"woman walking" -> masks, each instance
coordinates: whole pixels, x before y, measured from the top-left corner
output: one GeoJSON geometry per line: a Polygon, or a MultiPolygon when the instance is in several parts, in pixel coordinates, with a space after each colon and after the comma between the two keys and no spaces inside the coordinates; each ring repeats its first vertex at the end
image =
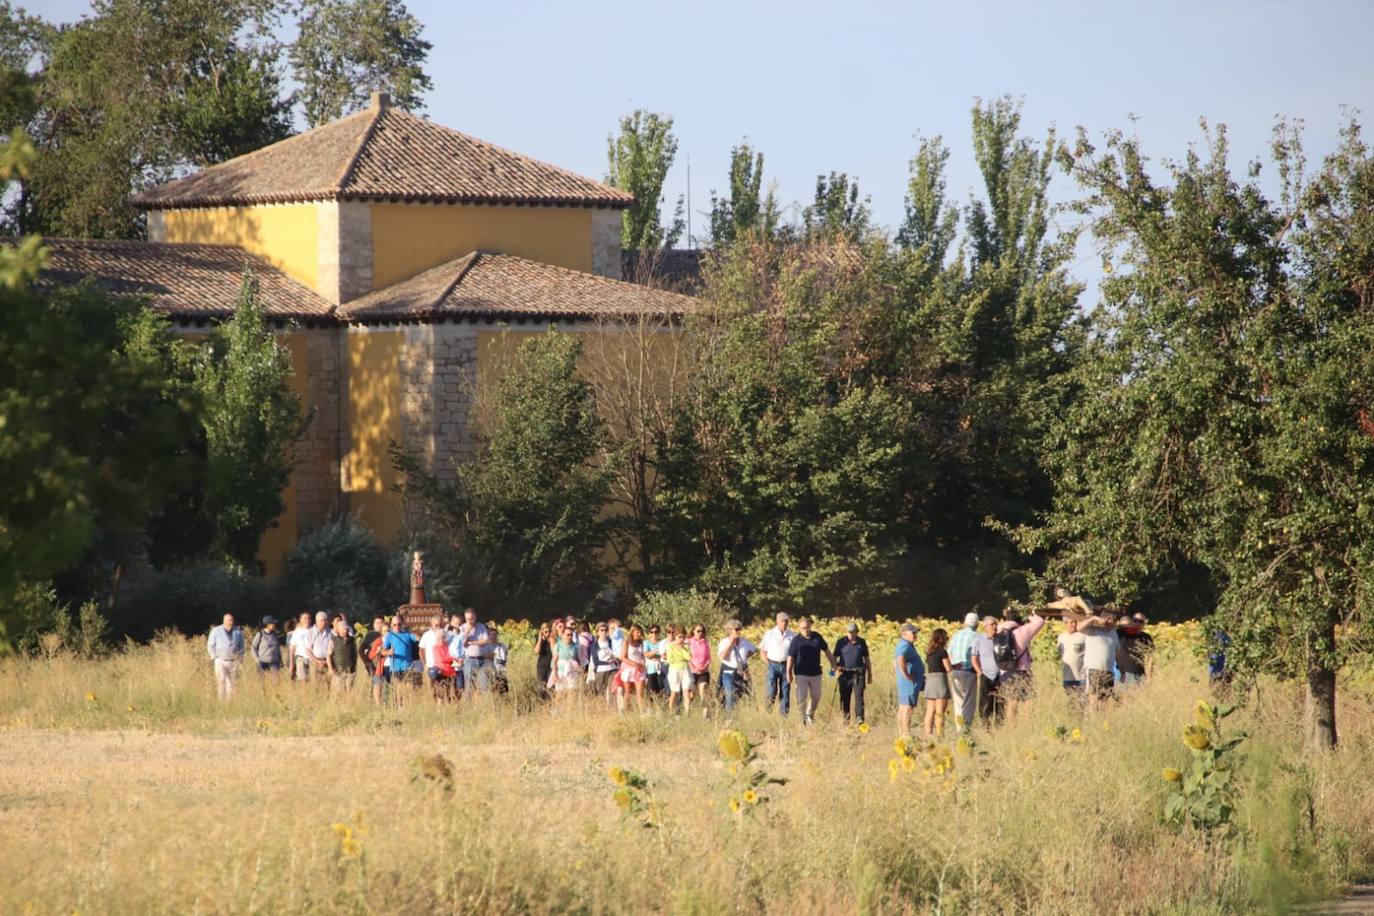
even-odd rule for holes
{"type": "Polygon", "coordinates": [[[588,675],[592,694],[604,697],[609,707],[613,699],[611,691],[612,680],[618,669],[619,662],[607,623],[597,625],[595,640],[591,648],[591,667],[588,675]]]}
{"type": "Polygon", "coordinates": [[[564,627],[552,650],[553,660],[552,677],[556,707],[567,705],[580,689],[581,671],[578,646],[572,628],[564,627]]]}
{"type": "Polygon", "coordinates": [[[691,667],[691,651],[687,643],[685,628],[669,626],[668,644],[665,653],[668,669],[669,709],[671,713],[675,702],[680,702],[683,714],[690,713],[691,697],[694,685],[691,667]]]}
{"type": "Polygon", "coordinates": [[[693,627],[692,635],[688,643],[690,658],[689,666],[693,684],[702,707],[703,719],[707,716],[708,707],[707,696],[710,686],[710,666],[711,652],[704,625],[698,624],[693,627]]]}
{"type": "Polygon", "coordinates": [[[639,713],[644,713],[644,687],[647,680],[645,643],[643,631],[638,624],[631,624],[628,634],[622,643],[619,658],[620,663],[619,676],[621,687],[616,696],[618,710],[623,713],[627,704],[627,695],[633,692],[639,713]]]}
{"type": "Polygon", "coordinates": [[[552,677],[553,653],[555,641],[552,626],[548,623],[544,623],[539,628],[535,643],[536,659],[536,676],[537,692],[540,698],[547,699],[550,695],[550,681],[552,677]]]}
{"type": "Polygon", "coordinates": [[[949,682],[952,667],[947,650],[948,634],[943,628],[937,628],[932,634],[927,650],[925,662],[926,670],[926,704],[923,729],[924,737],[931,738],[933,729],[935,738],[942,738],[946,713],[948,708],[950,695],[949,682]]]}

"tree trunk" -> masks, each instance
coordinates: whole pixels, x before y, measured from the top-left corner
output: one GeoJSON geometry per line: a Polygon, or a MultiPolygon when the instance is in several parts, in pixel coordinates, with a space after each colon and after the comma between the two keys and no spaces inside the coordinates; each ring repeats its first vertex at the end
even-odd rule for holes
{"type": "Polygon", "coordinates": [[[1307,743],[1310,750],[1323,751],[1334,749],[1337,742],[1336,713],[1336,672],[1330,659],[1334,657],[1335,630],[1333,626],[1321,636],[1326,645],[1316,647],[1318,651],[1309,651],[1305,713],[1307,743]]]}

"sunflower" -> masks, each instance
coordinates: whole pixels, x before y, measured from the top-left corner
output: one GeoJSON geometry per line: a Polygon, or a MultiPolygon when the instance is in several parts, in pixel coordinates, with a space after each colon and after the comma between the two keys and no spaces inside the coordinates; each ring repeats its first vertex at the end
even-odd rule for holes
{"type": "Polygon", "coordinates": [[[1182,777],[1182,773],[1177,769],[1171,767],[1167,767],[1162,770],[1162,776],[1164,780],[1176,783],[1181,781],[1182,777]]]}
{"type": "Polygon", "coordinates": [[[622,788],[616,790],[613,795],[613,799],[618,808],[622,811],[627,811],[631,808],[633,800],[632,796],[628,789],[622,788]]]}
{"type": "Polygon", "coordinates": [[[967,738],[962,737],[958,739],[956,746],[956,751],[962,756],[970,756],[972,752],[972,746],[967,738]]]}
{"type": "Polygon", "coordinates": [[[760,799],[758,795],[753,789],[747,789],[742,795],[742,800],[749,805],[757,805],[760,799]]]}
{"type": "Polygon", "coordinates": [[[1183,737],[1184,743],[1195,751],[1204,751],[1211,747],[1211,740],[1207,730],[1196,725],[1190,725],[1184,730],[1183,737]]]}
{"type": "Polygon", "coordinates": [[[1070,741],[1074,743],[1083,743],[1084,738],[1080,728],[1075,727],[1070,734],[1070,741]]]}
{"type": "Polygon", "coordinates": [[[92,703],[96,702],[96,695],[92,692],[88,692],[85,696],[85,701],[88,703],[92,703]]]}
{"type": "Polygon", "coordinates": [[[721,754],[726,759],[736,761],[743,761],[748,755],[751,748],[748,738],[742,733],[737,730],[728,730],[721,733],[718,740],[718,747],[721,754]]]}
{"type": "Polygon", "coordinates": [[[625,786],[628,782],[628,774],[617,766],[611,767],[608,773],[611,782],[618,786],[625,786]]]}
{"type": "Polygon", "coordinates": [[[741,810],[741,805],[739,799],[734,797],[730,798],[728,803],[730,811],[735,814],[739,814],[741,810]]]}
{"type": "Polygon", "coordinates": [[[867,734],[870,730],[870,726],[866,723],[860,723],[857,728],[857,731],[861,734],[867,734]]]}
{"type": "Polygon", "coordinates": [[[901,766],[902,760],[895,758],[888,761],[888,765],[889,775],[895,778],[901,766]]]}
{"type": "Polygon", "coordinates": [[[915,770],[916,766],[916,762],[914,758],[908,756],[902,758],[901,765],[902,770],[906,772],[911,772],[915,770]]]}

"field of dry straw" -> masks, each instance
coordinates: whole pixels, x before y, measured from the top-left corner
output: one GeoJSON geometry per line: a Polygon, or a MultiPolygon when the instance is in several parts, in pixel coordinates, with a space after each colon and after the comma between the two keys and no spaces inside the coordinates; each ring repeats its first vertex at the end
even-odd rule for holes
{"type": "Polygon", "coordinates": [[[1361,688],[1343,691],[1341,749],[1318,759],[1301,751],[1299,694],[1291,686],[1268,684],[1227,725],[1247,732],[1235,834],[1225,839],[1164,824],[1165,767],[1182,767],[1190,754],[1179,738],[1208,689],[1204,672],[1178,637],[1152,683],[1101,714],[1083,715],[1060,694],[1052,661],[1037,659],[1040,696],[1024,716],[964,747],[948,740],[927,756],[941,765],[894,766],[891,646],[881,631],[874,639],[879,665],[866,733],[842,727],[831,681],[815,728],[779,719],[746,700],[735,724],[758,752],[742,771],[722,754],[720,721],[616,714],[595,703],[555,716],[532,699],[532,661],[524,637],[513,638],[512,696],[438,711],[426,698],[378,711],[365,697],[262,682],[250,671],[231,705],[220,705],[200,643],[172,638],[93,662],[66,656],[0,660],[0,913],[466,912],[889,913],[1204,913],[1281,911],[1297,899],[1325,897],[1374,871],[1374,702],[1361,688]],[[742,781],[755,771],[787,781],[746,790],[742,781]]]}

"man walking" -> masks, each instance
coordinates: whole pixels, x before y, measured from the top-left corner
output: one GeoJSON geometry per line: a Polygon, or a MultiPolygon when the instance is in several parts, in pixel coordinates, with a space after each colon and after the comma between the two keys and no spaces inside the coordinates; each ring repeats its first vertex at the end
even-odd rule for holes
{"type": "Polygon", "coordinates": [[[302,612],[299,617],[296,625],[289,637],[289,652],[291,659],[293,679],[302,683],[309,680],[311,673],[311,649],[312,629],[310,623],[310,616],[308,612],[302,612]]]}
{"type": "Polygon", "coordinates": [[[821,697],[823,675],[821,663],[822,655],[834,670],[838,665],[824,638],[813,630],[810,616],[803,616],[799,622],[800,631],[791,641],[786,667],[788,682],[797,686],[797,695],[804,725],[811,725],[821,697]]]}
{"type": "Polygon", "coordinates": [[[852,698],[854,715],[859,725],[865,724],[865,687],[871,685],[873,675],[870,653],[866,641],[858,635],[857,624],[851,622],[846,629],[846,636],[837,642],[834,653],[838,674],[838,688],[842,712],[845,724],[849,724],[852,698]]]}
{"type": "MultiPolygon", "coordinates": [[[[467,608],[464,613],[464,621],[459,634],[459,644],[463,661],[464,679],[465,690],[470,693],[474,691],[487,692],[490,688],[492,669],[491,657],[492,641],[488,628],[478,620],[475,609],[467,608]]],[[[460,653],[454,652],[456,658],[460,653]]]]}
{"type": "Polygon", "coordinates": [[[948,651],[951,668],[950,686],[955,714],[956,731],[962,733],[972,724],[977,696],[978,676],[973,664],[974,647],[978,637],[977,629],[978,619],[976,612],[970,612],[964,616],[963,625],[951,638],[948,651]]]}
{"type": "Polygon", "coordinates": [[[232,698],[245,648],[242,630],[235,625],[235,620],[232,614],[225,614],[221,625],[212,629],[207,640],[207,649],[209,657],[212,661],[220,700],[226,701],[232,698]]]}
{"type": "Polygon", "coordinates": [[[998,619],[989,615],[982,619],[983,632],[975,642],[972,658],[972,663],[978,679],[977,704],[979,720],[986,725],[1000,724],[1005,715],[1005,703],[998,693],[1000,673],[993,640],[998,630],[998,619]]]}
{"type": "Polygon", "coordinates": [[[262,627],[253,637],[251,645],[259,672],[278,674],[282,667],[281,640],[276,628],[277,621],[272,615],[262,617],[262,627]]]}
{"type": "Polygon", "coordinates": [[[324,611],[318,611],[315,616],[315,626],[310,632],[309,649],[311,660],[312,673],[314,677],[323,679],[329,668],[329,659],[332,649],[333,633],[329,626],[329,614],[324,611]]]}
{"type": "Polygon", "coordinates": [[[795,635],[789,628],[790,619],[788,614],[781,612],[776,615],[774,627],[766,631],[761,641],[761,648],[767,665],[766,678],[767,708],[771,710],[775,701],[779,699],[781,712],[784,716],[789,713],[791,688],[787,674],[787,665],[790,651],[795,635]]]}
{"type": "Polygon", "coordinates": [[[336,691],[350,690],[355,682],[358,660],[358,647],[345,615],[339,614],[334,618],[329,661],[332,688],[336,691]]]}
{"type": "Polygon", "coordinates": [[[742,636],[742,625],[738,619],[728,620],[725,627],[726,635],[717,646],[717,654],[720,661],[720,685],[727,714],[732,713],[737,699],[745,689],[748,676],[747,664],[757,650],[754,644],[742,636]]]}

